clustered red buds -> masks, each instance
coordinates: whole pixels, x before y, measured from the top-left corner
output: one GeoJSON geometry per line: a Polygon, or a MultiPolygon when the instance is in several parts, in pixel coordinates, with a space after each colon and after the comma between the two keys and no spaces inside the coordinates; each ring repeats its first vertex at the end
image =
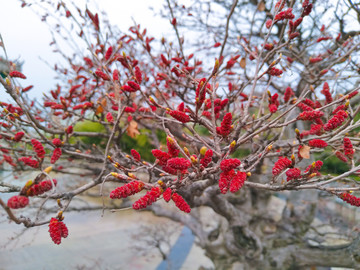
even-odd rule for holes
{"type": "Polygon", "coordinates": [[[350,139],[346,137],[344,137],[343,141],[344,153],[348,158],[352,159],[353,155],[355,151],[352,144],[350,139]]]}
{"type": "Polygon", "coordinates": [[[134,149],[131,149],[131,154],[133,158],[137,161],[140,161],[141,160],[141,156],[140,156],[139,152],[134,149]]]}
{"type": "Polygon", "coordinates": [[[290,168],[290,169],[286,171],[287,181],[295,180],[300,178],[301,176],[301,170],[298,168],[290,168]]]}
{"type": "Polygon", "coordinates": [[[220,169],[224,172],[228,172],[240,166],[241,162],[239,159],[234,158],[232,159],[225,159],[221,161],[220,165],[220,169]]]}
{"type": "Polygon", "coordinates": [[[61,243],[61,238],[67,238],[68,234],[68,230],[65,224],[61,221],[60,221],[56,218],[51,218],[49,225],[49,230],[50,236],[53,242],[58,245],[61,243]]]}
{"type": "Polygon", "coordinates": [[[292,14],[292,8],[288,8],[287,10],[279,12],[279,13],[275,15],[274,20],[276,21],[280,21],[286,19],[287,19],[291,20],[295,18],[295,16],[296,15],[292,14]]]}
{"type": "Polygon", "coordinates": [[[296,118],[299,120],[309,120],[309,121],[317,119],[322,117],[325,114],[321,111],[318,111],[314,110],[312,111],[305,111],[299,114],[300,115],[296,118]]]}
{"type": "Polygon", "coordinates": [[[222,120],[221,125],[220,127],[217,127],[217,132],[224,137],[228,136],[230,134],[232,127],[232,114],[230,113],[226,113],[222,120]]]}
{"type": "Polygon", "coordinates": [[[55,146],[56,147],[60,147],[64,144],[63,143],[59,138],[54,138],[52,141],[52,142],[55,146]]]}
{"type": "Polygon", "coordinates": [[[166,165],[168,160],[172,157],[167,153],[157,149],[154,149],[151,151],[154,157],[158,160],[159,160],[160,165],[166,165]]]}
{"type": "Polygon", "coordinates": [[[114,119],[111,112],[109,112],[106,114],[106,118],[109,123],[113,123],[114,119]]]}
{"type": "Polygon", "coordinates": [[[36,153],[38,157],[38,158],[43,159],[45,156],[45,151],[43,146],[38,140],[34,139],[33,140],[32,138],[31,143],[33,147],[33,149],[36,153]]]}
{"type": "Polygon", "coordinates": [[[244,172],[238,171],[234,177],[232,179],[229,186],[229,191],[233,193],[234,193],[241,189],[241,188],[244,184],[247,178],[247,174],[244,172]]]}
{"type": "Polygon", "coordinates": [[[183,170],[187,170],[191,165],[191,162],[188,160],[184,158],[172,158],[167,161],[167,166],[171,168],[171,169],[183,171],[183,170]]]}
{"type": "Polygon", "coordinates": [[[340,160],[346,163],[347,161],[348,163],[348,160],[346,156],[341,152],[340,151],[336,151],[335,154],[336,157],[340,160]]]}
{"type": "Polygon", "coordinates": [[[18,142],[22,139],[25,133],[23,132],[18,132],[14,135],[13,140],[13,141],[18,142]]]}
{"type": "Polygon", "coordinates": [[[212,160],[213,152],[211,149],[208,149],[205,153],[204,157],[201,159],[200,160],[200,164],[206,168],[212,160]]]}
{"type": "Polygon", "coordinates": [[[53,180],[44,180],[37,184],[32,185],[26,192],[26,195],[29,196],[37,196],[42,194],[52,189],[54,184],[55,187],[57,184],[57,180],[55,179],[51,179],[53,180]]]}
{"type": "Polygon", "coordinates": [[[285,90],[284,97],[284,101],[287,102],[290,100],[291,96],[295,95],[294,94],[293,90],[289,87],[288,86],[285,90]]]}
{"type": "Polygon", "coordinates": [[[283,71],[277,68],[273,67],[272,67],[266,72],[271,76],[280,76],[283,72],[283,71]]]}
{"type": "Polygon", "coordinates": [[[339,198],[351,205],[358,207],[360,206],[360,198],[358,198],[355,196],[348,193],[341,193],[339,196],[339,198]]]}
{"type": "Polygon", "coordinates": [[[145,208],[153,203],[159,198],[162,193],[162,189],[159,187],[154,187],[149,191],[142,197],[133,204],[133,209],[138,210],[145,208]]]}
{"type": "Polygon", "coordinates": [[[12,209],[17,209],[26,207],[29,203],[29,201],[28,197],[19,195],[15,195],[10,198],[7,203],[7,206],[12,209]]]}
{"type": "Polygon", "coordinates": [[[334,129],[340,126],[341,126],[344,121],[348,116],[348,114],[347,112],[343,110],[339,110],[324,126],[324,130],[327,131],[333,130],[334,129]]]}
{"type": "Polygon", "coordinates": [[[39,166],[39,162],[36,160],[34,160],[30,157],[22,157],[18,159],[18,161],[22,161],[24,164],[33,168],[38,168],[39,166]]]}
{"type": "Polygon", "coordinates": [[[163,197],[166,202],[169,202],[171,198],[172,192],[171,188],[167,188],[163,193],[163,197]]]}
{"type": "Polygon", "coordinates": [[[186,123],[190,121],[190,119],[189,115],[188,115],[184,112],[176,110],[172,110],[174,111],[170,111],[169,114],[174,118],[179,121],[183,123],[186,123]]]}
{"type": "Polygon", "coordinates": [[[226,171],[220,174],[219,183],[218,183],[220,191],[222,194],[226,194],[229,188],[231,180],[235,175],[235,171],[232,169],[233,170],[226,171]]]}
{"type": "Polygon", "coordinates": [[[62,152],[61,148],[55,148],[51,157],[51,164],[53,164],[61,157],[62,153],[62,152]]]}
{"type": "Polygon", "coordinates": [[[108,75],[99,69],[98,68],[95,72],[95,75],[100,78],[106,81],[110,81],[110,79],[109,75],[108,75]]]}
{"type": "Polygon", "coordinates": [[[187,202],[183,199],[183,197],[176,193],[173,193],[171,197],[177,207],[182,211],[186,213],[190,213],[191,209],[187,202]]]}
{"type": "Polygon", "coordinates": [[[129,183],[128,183],[123,186],[119,187],[118,186],[115,190],[111,191],[110,196],[111,199],[116,199],[125,198],[129,196],[133,195],[143,190],[144,186],[144,182],[134,181],[129,183]]]}
{"type": "Polygon", "coordinates": [[[14,70],[15,71],[11,71],[9,74],[9,76],[13,78],[17,78],[26,79],[26,76],[22,73],[18,71],[14,70]]]}
{"type": "Polygon", "coordinates": [[[323,164],[323,162],[319,160],[315,162],[314,162],[310,165],[308,166],[304,172],[305,174],[309,174],[316,173],[318,175],[320,174],[319,171],[321,168],[323,164]]]}
{"type": "Polygon", "coordinates": [[[360,198],[358,198],[353,195],[352,195],[349,193],[344,192],[339,195],[339,198],[351,205],[359,207],[360,205],[360,198]]]}
{"type": "Polygon", "coordinates": [[[277,176],[278,175],[284,170],[292,165],[292,161],[285,157],[281,158],[280,158],[276,161],[272,170],[273,176],[277,176]]]}
{"type": "Polygon", "coordinates": [[[310,147],[320,148],[324,148],[327,147],[328,144],[324,141],[320,139],[312,139],[314,140],[310,140],[308,143],[310,147]]]}
{"type": "Polygon", "coordinates": [[[325,97],[326,99],[326,104],[328,104],[332,102],[333,100],[333,99],[330,92],[329,86],[327,82],[325,82],[323,86],[323,88],[321,92],[325,97]]]}
{"type": "Polygon", "coordinates": [[[176,157],[178,156],[180,151],[177,146],[174,140],[174,139],[169,136],[168,135],[166,139],[167,141],[168,154],[172,156],[172,157],[176,157]]]}

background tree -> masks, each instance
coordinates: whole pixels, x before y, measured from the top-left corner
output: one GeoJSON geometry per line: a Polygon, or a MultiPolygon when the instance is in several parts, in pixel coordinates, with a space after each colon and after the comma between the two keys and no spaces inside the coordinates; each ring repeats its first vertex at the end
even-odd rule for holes
{"type": "Polygon", "coordinates": [[[131,205],[135,210],[146,209],[184,224],[190,228],[217,268],[230,268],[237,263],[248,269],[288,269],[305,266],[332,266],[357,267],[359,260],[359,236],[352,220],[343,219],[341,223],[334,223],[328,200],[341,200],[354,206],[360,206],[360,199],[356,197],[359,166],[356,153],[359,143],[357,115],[359,110],[356,100],[358,91],[358,30],[347,28],[349,24],[358,29],[358,6],[350,1],[327,2],[267,1],[235,1],[195,1],[186,6],[179,1],[167,1],[163,13],[174,28],[174,36],[157,40],[150,36],[145,28],[135,24],[128,33],[123,33],[92,10],[69,6],[61,1],[54,7],[49,3],[41,3],[44,9],[43,20],[51,27],[54,39],[50,44],[66,61],[53,67],[59,76],[59,83],[41,102],[29,100],[26,93],[32,86],[21,86],[19,81],[27,77],[9,63],[9,75],[0,81],[13,103],[2,102],[1,131],[3,159],[11,168],[14,176],[21,172],[38,171],[37,177],[20,187],[0,183],[18,194],[0,203],[12,221],[30,227],[49,224],[50,236],[57,245],[69,234],[63,219],[73,198],[99,186],[101,197],[110,194],[110,199],[124,199],[134,195],[138,200],[131,205]],[[16,215],[12,210],[38,204],[40,213],[44,204],[52,200],[58,201],[52,208],[53,218],[40,220],[16,215]],[[73,176],[75,169],[93,180],[57,184],[49,175],[51,170],[73,176]],[[341,171],[331,171],[326,163],[332,155],[345,164],[341,171]],[[281,191],[286,202],[278,209],[273,205],[279,202],[273,194],[281,191]],[[209,215],[217,221],[210,231],[206,229],[205,222],[209,215]],[[106,193],[111,181],[120,183],[116,189],[106,193]],[[343,241],[329,244],[329,237],[334,235],[343,241]],[[165,207],[161,201],[171,201],[174,207],[165,207]],[[67,44],[75,53],[69,54],[62,44],[67,44]],[[331,230],[323,230],[324,223],[332,224],[331,230]]]}

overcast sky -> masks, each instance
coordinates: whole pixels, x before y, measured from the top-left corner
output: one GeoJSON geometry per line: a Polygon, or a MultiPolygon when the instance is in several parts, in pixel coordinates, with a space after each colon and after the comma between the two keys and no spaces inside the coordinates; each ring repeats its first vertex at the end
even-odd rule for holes
{"type": "MultiPolygon", "coordinates": [[[[40,18],[29,8],[21,8],[21,2],[18,0],[0,0],[0,32],[4,40],[7,49],[8,55],[11,60],[18,59],[25,62],[24,63],[22,72],[27,76],[26,80],[22,82],[23,86],[34,85],[34,87],[29,94],[30,97],[41,97],[43,92],[47,92],[53,88],[56,83],[53,79],[55,75],[52,71],[40,58],[46,59],[50,63],[55,63],[57,56],[53,53],[49,45],[51,38],[47,25],[41,22],[40,18]]],[[[92,0],[108,14],[109,20],[113,25],[117,25],[122,31],[126,31],[129,27],[133,25],[132,16],[139,24],[147,26],[148,31],[152,36],[161,37],[170,28],[166,27],[166,22],[162,19],[154,17],[153,11],[149,10],[149,2],[154,9],[158,11],[164,1],[162,0],[116,0],[92,0]]],[[[0,102],[3,97],[4,89],[0,86],[0,102]]],[[[4,56],[1,50],[0,56],[4,56]]]]}

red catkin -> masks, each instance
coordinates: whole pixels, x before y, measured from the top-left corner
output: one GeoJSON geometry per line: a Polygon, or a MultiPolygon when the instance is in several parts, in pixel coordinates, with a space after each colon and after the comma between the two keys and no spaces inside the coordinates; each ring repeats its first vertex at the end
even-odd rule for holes
{"type": "Polygon", "coordinates": [[[175,141],[169,136],[167,136],[167,146],[169,155],[171,155],[173,157],[177,157],[179,155],[180,151],[176,145],[175,141]]]}
{"type": "Polygon", "coordinates": [[[355,151],[352,144],[350,139],[346,137],[344,137],[343,141],[344,153],[348,158],[352,159],[354,152],[355,151]]]}
{"type": "Polygon", "coordinates": [[[220,168],[223,172],[227,172],[232,170],[240,166],[241,162],[239,159],[234,158],[232,159],[226,159],[222,160],[220,164],[220,168]]]}
{"type": "Polygon", "coordinates": [[[52,189],[54,184],[55,187],[57,184],[57,180],[55,179],[51,179],[53,180],[44,180],[37,184],[32,185],[26,192],[26,195],[31,196],[37,196],[42,194],[52,189]]]}
{"type": "Polygon", "coordinates": [[[115,190],[111,191],[110,196],[111,199],[118,199],[125,198],[129,196],[133,195],[143,190],[144,186],[144,182],[134,181],[129,183],[128,183],[123,186],[119,187],[118,186],[115,190]]]}
{"type": "Polygon", "coordinates": [[[211,149],[208,149],[205,153],[204,157],[200,160],[200,164],[204,166],[206,168],[212,160],[213,152],[211,149]]]}
{"type": "Polygon", "coordinates": [[[140,161],[141,160],[141,156],[140,156],[139,152],[134,149],[131,149],[131,154],[133,158],[137,161],[140,161]]]}
{"type": "Polygon", "coordinates": [[[286,171],[287,181],[295,180],[300,178],[301,176],[301,170],[298,168],[290,168],[290,169],[286,171]]]}
{"type": "Polygon", "coordinates": [[[28,197],[24,196],[16,195],[10,198],[7,203],[7,206],[12,209],[17,209],[26,207],[29,203],[29,201],[28,197]]]}
{"type": "Polygon", "coordinates": [[[359,207],[360,205],[360,198],[355,197],[357,196],[352,195],[349,193],[341,193],[339,196],[340,200],[341,199],[347,203],[354,206],[359,207]]]}
{"type": "Polygon", "coordinates": [[[341,152],[340,151],[336,151],[335,154],[336,157],[340,160],[346,163],[348,162],[348,160],[346,156],[341,152]]]}
{"type": "Polygon", "coordinates": [[[238,171],[236,175],[232,178],[229,187],[229,191],[233,193],[234,193],[241,189],[245,182],[247,178],[247,174],[244,172],[242,172],[238,171]]]}
{"type": "Polygon", "coordinates": [[[177,207],[182,211],[186,213],[190,213],[191,211],[191,209],[187,202],[183,199],[183,197],[176,193],[175,193],[173,194],[172,195],[172,199],[177,207]]]}
{"type": "Polygon", "coordinates": [[[167,188],[163,193],[163,197],[166,202],[169,202],[171,199],[172,192],[171,188],[167,188]]]}
{"type": "Polygon", "coordinates": [[[9,76],[13,78],[17,78],[26,79],[26,76],[22,73],[18,71],[14,70],[16,71],[11,71],[9,74],[9,76]]]}
{"type": "Polygon", "coordinates": [[[61,148],[55,148],[51,157],[51,164],[53,164],[61,157],[62,153],[62,152],[61,148]]]}
{"type": "Polygon", "coordinates": [[[25,133],[23,132],[18,132],[14,135],[13,140],[13,141],[18,142],[22,139],[25,133]]]}
{"type": "Polygon", "coordinates": [[[145,208],[155,202],[160,196],[162,192],[162,189],[159,187],[153,187],[151,190],[146,193],[146,194],[133,204],[133,209],[138,210],[145,208]]]}
{"type": "Polygon", "coordinates": [[[22,161],[24,164],[33,168],[38,168],[39,166],[39,162],[36,160],[34,160],[30,157],[22,157],[18,159],[18,161],[22,161]]]}
{"type": "Polygon", "coordinates": [[[33,149],[36,153],[38,157],[38,158],[43,159],[45,156],[45,151],[43,146],[38,140],[34,139],[33,140],[32,138],[31,143],[33,147],[33,149]]]}
{"type": "Polygon", "coordinates": [[[54,138],[52,141],[52,142],[56,147],[60,147],[64,144],[63,143],[59,138],[54,138]]]}
{"type": "Polygon", "coordinates": [[[344,121],[348,116],[347,112],[342,110],[340,110],[324,125],[324,129],[325,131],[329,131],[334,129],[340,126],[341,126],[344,121]]]}
{"type": "Polygon", "coordinates": [[[320,148],[324,148],[327,147],[328,144],[324,141],[320,139],[312,139],[314,140],[310,140],[308,143],[310,147],[320,148]]]}
{"type": "Polygon", "coordinates": [[[232,114],[230,113],[226,113],[221,123],[220,130],[220,134],[224,137],[228,136],[231,131],[232,127],[232,114]]]}
{"type": "Polygon", "coordinates": [[[284,97],[284,101],[287,102],[289,101],[292,96],[294,96],[294,94],[293,90],[289,87],[288,86],[285,90],[284,97]]]}
{"type": "Polygon", "coordinates": [[[167,166],[173,169],[182,171],[187,169],[191,166],[191,162],[188,160],[184,158],[172,158],[167,161],[167,166]]]}
{"type": "Polygon", "coordinates": [[[285,157],[283,158],[279,158],[278,161],[276,161],[272,170],[273,176],[277,176],[278,175],[284,170],[292,165],[292,161],[285,157]]]}
{"type": "Polygon", "coordinates": [[[56,218],[51,218],[49,225],[49,230],[50,236],[53,242],[58,245],[61,243],[61,238],[66,238],[68,235],[68,230],[65,224],[61,221],[60,221],[56,218]]]}
{"type": "Polygon", "coordinates": [[[328,104],[332,102],[333,100],[333,99],[331,95],[329,86],[327,82],[325,82],[323,86],[323,88],[321,92],[325,97],[326,99],[326,104],[328,104]]]}
{"type": "Polygon", "coordinates": [[[184,112],[175,110],[176,111],[170,111],[169,114],[174,118],[179,121],[183,123],[186,123],[190,121],[190,117],[185,113],[184,112]]]}
{"type": "Polygon", "coordinates": [[[311,111],[305,111],[299,114],[300,115],[296,118],[299,120],[314,120],[318,118],[320,118],[325,114],[321,111],[318,111],[315,110],[311,111]]]}
{"type": "Polygon", "coordinates": [[[151,151],[154,157],[158,159],[161,166],[162,165],[166,165],[168,160],[172,157],[167,153],[157,149],[155,149],[151,151]]]}
{"type": "Polygon", "coordinates": [[[227,171],[220,174],[219,183],[218,183],[220,191],[222,194],[226,194],[229,189],[231,180],[232,180],[235,175],[235,171],[233,170],[229,170],[231,171],[227,171]]]}

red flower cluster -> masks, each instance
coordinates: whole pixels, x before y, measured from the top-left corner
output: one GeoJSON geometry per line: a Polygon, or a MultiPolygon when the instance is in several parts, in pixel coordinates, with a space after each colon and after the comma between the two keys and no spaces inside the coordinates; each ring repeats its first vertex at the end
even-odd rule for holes
{"type": "Polygon", "coordinates": [[[135,68],[135,74],[136,80],[140,85],[142,81],[142,74],[140,69],[137,65],[135,68]]]}
{"type": "Polygon", "coordinates": [[[29,203],[29,201],[28,197],[17,195],[16,196],[12,196],[9,200],[8,199],[7,206],[12,209],[17,209],[26,207],[29,203]]]}
{"type": "Polygon", "coordinates": [[[26,79],[26,76],[22,73],[18,71],[14,70],[16,71],[11,71],[9,74],[10,77],[15,78],[15,77],[17,78],[26,79]]]}
{"type": "Polygon", "coordinates": [[[221,126],[217,128],[217,132],[224,137],[228,136],[230,134],[232,127],[232,114],[230,113],[226,113],[221,123],[221,126]]]}
{"type": "Polygon", "coordinates": [[[50,236],[53,242],[58,245],[61,243],[61,238],[66,238],[68,235],[68,230],[65,224],[61,221],[60,221],[56,218],[51,218],[51,220],[49,224],[49,230],[50,236]]]}
{"type": "Polygon", "coordinates": [[[318,111],[315,110],[311,111],[305,111],[299,114],[300,115],[296,118],[299,120],[309,120],[309,121],[317,119],[317,118],[321,118],[324,114],[322,111],[318,111]]]}
{"type": "Polygon", "coordinates": [[[175,141],[169,136],[167,136],[167,142],[168,154],[173,157],[177,157],[178,156],[180,151],[176,145],[175,141]]]}
{"type": "Polygon", "coordinates": [[[328,144],[324,141],[320,139],[312,139],[314,140],[310,140],[308,143],[310,147],[320,148],[324,148],[327,147],[328,144]]]}
{"type": "Polygon", "coordinates": [[[351,159],[352,159],[354,152],[355,151],[352,144],[350,139],[346,137],[344,137],[343,144],[344,150],[344,154],[351,159]]]}
{"type": "Polygon", "coordinates": [[[61,148],[55,148],[52,155],[51,159],[50,163],[51,161],[51,164],[53,164],[61,157],[62,153],[62,152],[61,148]]]}
{"type": "Polygon", "coordinates": [[[141,191],[144,187],[144,183],[138,181],[134,181],[129,183],[128,183],[123,186],[119,187],[118,186],[115,190],[111,191],[110,196],[111,199],[116,199],[125,198],[129,196],[133,195],[141,191]]]}
{"type": "Polygon", "coordinates": [[[326,99],[326,104],[328,104],[332,102],[333,100],[333,99],[330,92],[329,86],[327,82],[325,82],[323,86],[323,88],[321,92],[325,97],[326,99]]]}
{"type": "Polygon", "coordinates": [[[60,147],[64,144],[63,143],[59,138],[54,138],[52,141],[52,142],[56,147],[60,147]]]}
{"type": "Polygon", "coordinates": [[[51,180],[46,180],[42,181],[38,184],[35,184],[30,187],[26,192],[26,195],[29,196],[37,196],[42,194],[52,189],[53,185],[53,183],[55,187],[57,184],[57,180],[55,179],[51,180]]]}
{"type": "Polygon", "coordinates": [[[111,112],[109,112],[106,114],[106,118],[109,123],[113,123],[114,119],[111,112]]]}
{"type": "Polygon", "coordinates": [[[292,161],[285,157],[283,158],[279,158],[278,161],[276,161],[272,170],[273,176],[277,176],[278,175],[284,170],[292,165],[292,161]]]}
{"type": "Polygon", "coordinates": [[[275,21],[280,21],[286,19],[287,19],[291,20],[295,18],[295,16],[292,12],[292,8],[288,8],[287,10],[280,12],[277,14],[276,15],[274,18],[275,21]]]}
{"type": "Polygon", "coordinates": [[[133,204],[133,209],[137,210],[145,208],[155,202],[160,196],[162,192],[162,189],[159,187],[153,187],[151,190],[146,193],[146,194],[133,204]]]}
{"type": "Polygon", "coordinates": [[[314,173],[319,174],[319,172],[318,172],[321,168],[323,164],[323,162],[319,160],[315,162],[314,161],[311,165],[310,164],[307,168],[304,172],[304,173],[308,173],[310,174],[314,173]]]}
{"type": "Polygon", "coordinates": [[[172,192],[171,188],[167,188],[163,193],[163,197],[166,202],[169,202],[171,198],[172,192]]]}
{"type": "Polygon", "coordinates": [[[340,151],[336,151],[335,154],[336,157],[340,160],[346,163],[347,161],[348,163],[348,160],[346,156],[341,152],[340,151]]]}
{"type": "Polygon", "coordinates": [[[179,121],[183,123],[186,123],[190,121],[190,117],[185,113],[181,111],[175,110],[174,111],[170,111],[169,114],[174,118],[179,121]]]}
{"type": "Polygon", "coordinates": [[[127,84],[129,85],[124,85],[122,86],[122,90],[126,91],[127,92],[135,92],[139,90],[140,90],[140,85],[132,81],[128,81],[127,84]]]}
{"type": "Polygon", "coordinates": [[[273,67],[266,72],[271,76],[280,76],[283,72],[283,71],[274,67],[273,67]]]}
{"type": "Polygon", "coordinates": [[[106,81],[109,81],[110,79],[109,75],[108,75],[100,70],[101,69],[97,69],[95,72],[95,74],[97,77],[102,79],[106,81]]]}
{"type": "Polygon", "coordinates": [[[315,125],[317,124],[311,124],[311,127],[309,131],[303,131],[301,134],[301,138],[305,137],[303,136],[314,135],[318,135],[318,136],[322,134],[323,132],[323,125],[319,124],[315,125]]]}
{"type": "Polygon", "coordinates": [[[13,140],[13,141],[18,142],[22,139],[25,133],[23,132],[18,132],[14,135],[13,140]]]}
{"type": "Polygon", "coordinates": [[[309,62],[313,64],[319,62],[323,60],[323,58],[321,57],[310,57],[309,60],[309,62]]]}
{"type": "Polygon", "coordinates": [[[183,170],[187,170],[191,165],[191,162],[188,160],[184,158],[172,158],[167,161],[167,166],[171,168],[171,169],[183,171],[183,170]]]}
{"type": "Polygon", "coordinates": [[[22,161],[24,164],[33,168],[38,168],[39,166],[39,162],[36,160],[34,160],[30,157],[22,157],[18,159],[18,161],[22,161]]]}
{"type": "Polygon", "coordinates": [[[172,157],[167,153],[157,149],[155,149],[151,151],[154,157],[158,159],[161,166],[162,165],[166,165],[168,160],[172,157]]]}
{"type": "Polygon", "coordinates": [[[295,180],[300,178],[301,176],[301,170],[298,168],[290,168],[290,169],[286,171],[287,181],[295,180]]]}
{"type": "Polygon", "coordinates": [[[221,161],[220,165],[220,169],[224,172],[228,172],[240,166],[241,162],[239,159],[234,158],[232,159],[225,159],[221,161]]]}
{"type": "Polygon", "coordinates": [[[232,170],[224,172],[220,174],[219,183],[218,183],[220,191],[222,194],[226,194],[229,188],[230,184],[230,183],[232,179],[235,175],[235,172],[232,168],[232,170]]]}
{"type": "Polygon", "coordinates": [[[36,153],[38,157],[38,158],[43,159],[45,156],[45,151],[43,146],[38,140],[34,139],[33,140],[32,138],[31,143],[33,147],[33,149],[36,153]]]}
{"type": "Polygon", "coordinates": [[[296,106],[299,108],[303,111],[312,111],[313,109],[313,108],[309,106],[308,106],[304,101],[300,103],[296,106]]]}
{"type": "Polygon", "coordinates": [[[65,131],[67,134],[71,134],[73,131],[73,127],[72,126],[68,126],[65,131]]]}
{"type": "Polygon", "coordinates": [[[247,178],[247,174],[244,172],[238,171],[237,173],[232,179],[230,183],[229,188],[230,192],[234,193],[241,189],[245,182],[247,178]]]}
{"type": "Polygon", "coordinates": [[[348,116],[347,112],[342,110],[340,110],[324,125],[324,129],[325,131],[329,131],[334,129],[340,126],[341,126],[344,121],[348,116]]]}
{"type": "Polygon", "coordinates": [[[349,204],[353,205],[354,206],[359,207],[360,205],[360,198],[358,198],[355,196],[348,193],[341,193],[339,197],[341,199],[349,204]]]}
{"type": "Polygon", "coordinates": [[[141,156],[140,156],[139,152],[134,149],[131,149],[131,154],[133,158],[137,161],[140,161],[141,160],[141,156]]]}
{"type": "Polygon", "coordinates": [[[208,149],[205,153],[204,157],[201,159],[200,160],[200,164],[204,166],[206,168],[212,160],[213,152],[211,149],[208,149]]]}
{"type": "Polygon", "coordinates": [[[285,90],[284,97],[284,101],[287,102],[290,100],[291,96],[295,95],[294,94],[293,90],[289,87],[288,86],[285,90]]]}
{"type": "Polygon", "coordinates": [[[183,197],[176,193],[172,194],[172,197],[171,197],[177,207],[182,211],[186,213],[190,213],[191,211],[191,209],[187,202],[183,199],[183,197]]]}

